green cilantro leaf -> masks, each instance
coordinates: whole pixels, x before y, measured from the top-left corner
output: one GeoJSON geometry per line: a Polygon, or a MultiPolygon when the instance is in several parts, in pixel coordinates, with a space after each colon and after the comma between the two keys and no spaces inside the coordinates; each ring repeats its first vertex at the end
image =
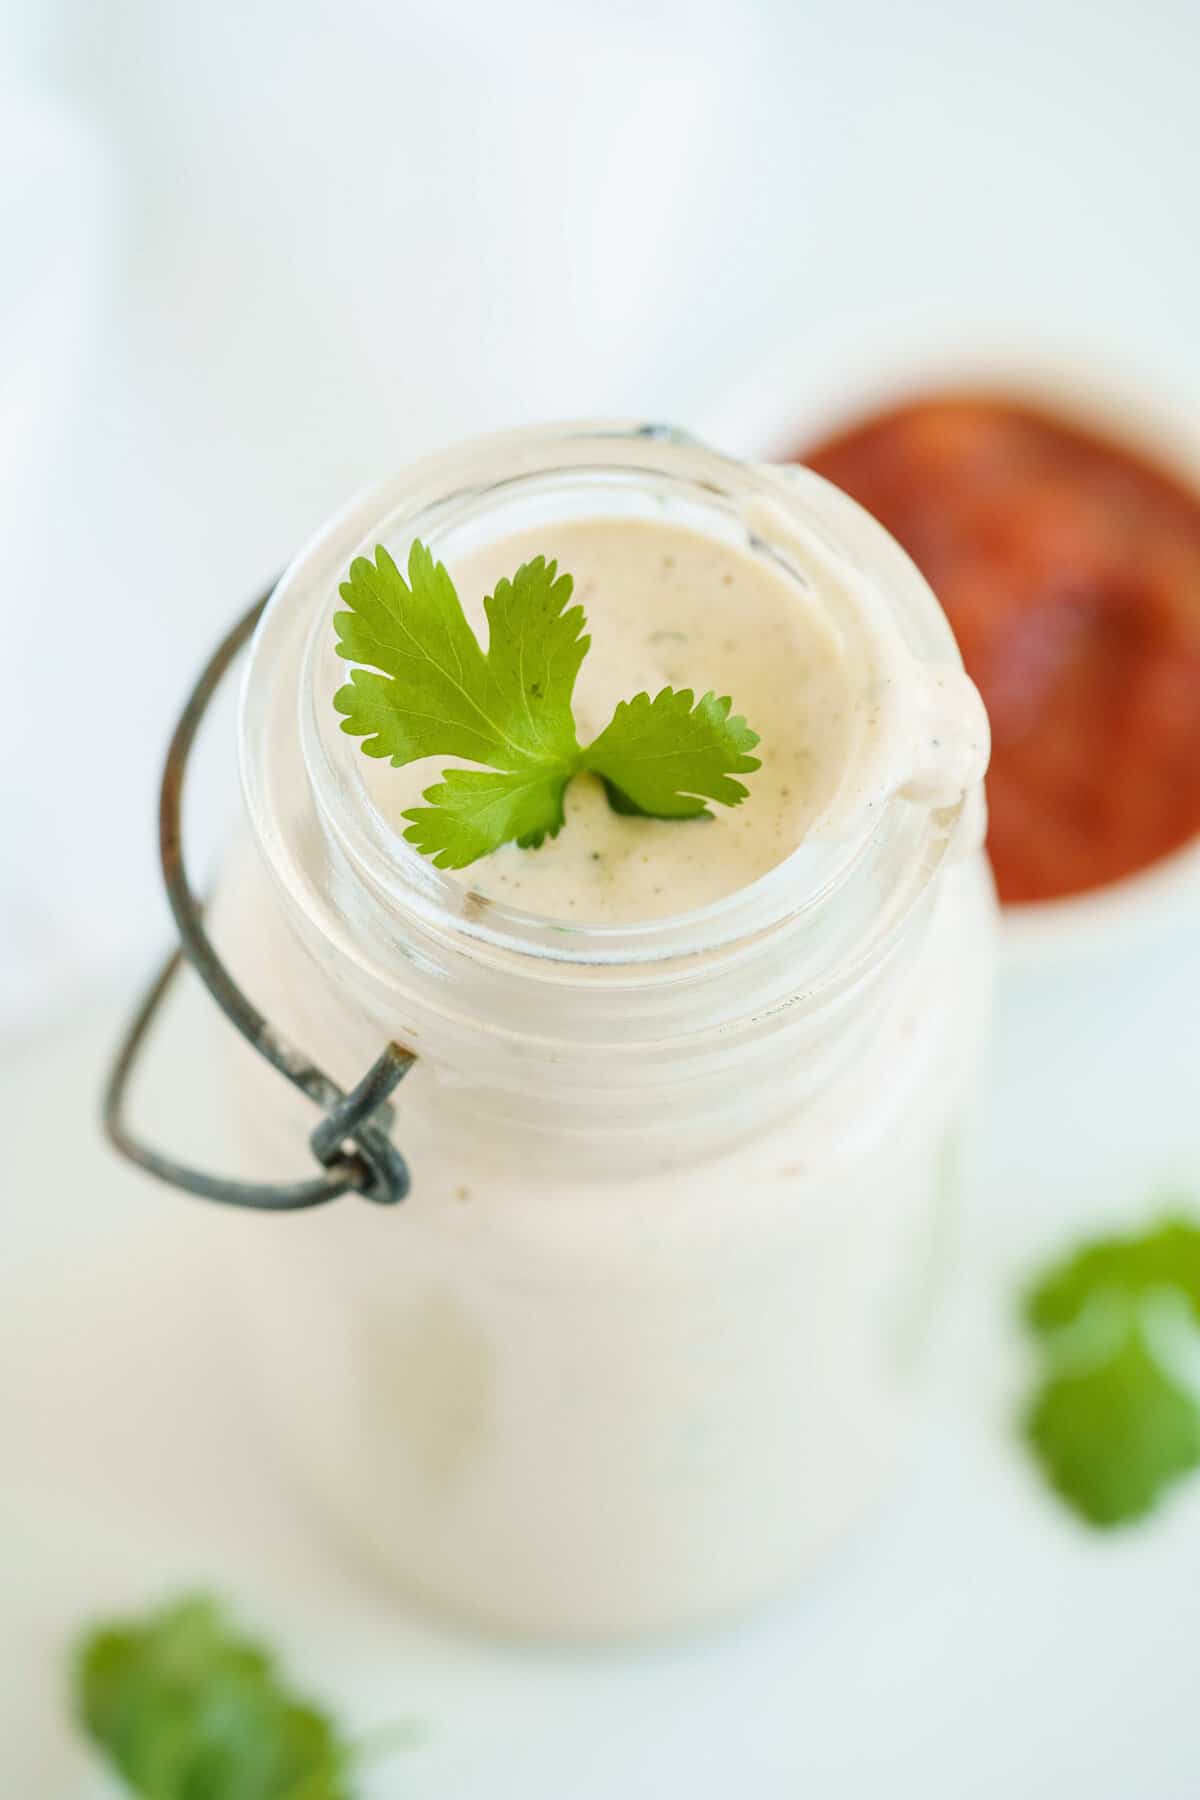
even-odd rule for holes
{"type": "Polygon", "coordinates": [[[506,841],[514,841],[522,848],[538,848],[547,835],[555,836],[564,822],[563,798],[570,775],[559,769],[489,773],[484,770],[446,769],[441,783],[424,791],[425,807],[409,809],[403,816],[412,822],[404,837],[442,868],[463,868],[506,841]]]}
{"type": "Polygon", "coordinates": [[[747,796],[748,789],[731,775],[757,770],[760,761],[747,753],[759,741],[741,716],[730,717],[731,699],[708,692],[697,702],[691,690],[663,689],[652,701],[646,692],[618,705],[611,722],[586,751],[586,766],[603,778],[614,808],[663,819],[693,818],[707,814],[701,796],[734,806],[747,796]]]}
{"type": "Polygon", "coordinates": [[[1026,1300],[1026,1320],[1035,1331],[1048,1332],[1074,1323],[1096,1290],[1108,1287],[1136,1294],[1163,1287],[1175,1288],[1187,1298],[1200,1325],[1200,1229],[1182,1217],[1169,1217],[1141,1236],[1116,1237],[1087,1244],[1040,1279],[1026,1300]]]}
{"type": "Polygon", "coordinates": [[[462,868],[507,842],[534,849],[563,827],[565,787],[582,770],[599,775],[615,810],[663,819],[686,819],[706,815],[705,798],[737,805],[748,791],[735,777],[761,766],[749,752],[758,740],[742,717],[731,717],[731,700],[669,689],[619,704],[606,730],[586,749],[579,746],[572,708],[575,681],[590,644],[581,607],[568,607],[573,579],[541,556],[524,565],[484,601],[490,636],[485,653],[469,625],[447,571],[419,541],[413,541],[406,580],[386,550],[355,560],[340,592],[349,610],[335,614],[338,654],[357,665],[333,699],[346,733],[361,738],[363,752],[400,766],[433,755],[453,756],[482,767],[450,770],[422,795],[426,805],[408,809],[406,838],[441,868],[462,868]]]}
{"type": "Polygon", "coordinates": [[[1139,1236],[1115,1237],[1085,1246],[1040,1279],[1025,1300],[1025,1318],[1038,1340],[1044,1363],[1041,1381],[1025,1417],[1025,1433],[1048,1479],[1060,1495],[1091,1524],[1105,1528],[1136,1520],[1152,1510],[1171,1483],[1200,1466],[1200,1397],[1186,1371],[1197,1352],[1196,1328],[1200,1325],[1200,1229],[1176,1217],[1139,1236]]]}
{"type": "Polygon", "coordinates": [[[378,547],[375,562],[357,557],[339,591],[350,610],[334,615],[340,656],[371,668],[356,667],[333,703],[345,716],[342,730],[365,738],[364,753],[401,765],[431,755],[454,755],[498,769],[516,771],[555,761],[570,763],[578,751],[571,708],[575,679],[588,646],[581,607],[565,609],[574,583],[541,557],[521,567],[512,581],[501,581],[485,604],[490,636],[486,656],[469,625],[447,571],[418,540],[410,549],[407,583],[385,548],[378,547]]]}
{"type": "Polygon", "coordinates": [[[1156,1359],[1138,1306],[1134,1304],[1099,1360],[1062,1368],[1046,1379],[1028,1415],[1027,1432],[1051,1483],[1060,1494],[1094,1526],[1107,1527],[1136,1519],[1151,1511],[1168,1484],[1200,1465],[1200,1412],[1195,1397],[1173,1379],[1156,1359]]]}
{"type": "Polygon", "coordinates": [[[216,1601],[193,1595],[168,1605],[143,1620],[107,1623],[88,1632],[77,1648],[74,1672],[75,1711],[80,1725],[133,1792],[153,1800],[354,1800],[348,1772],[353,1755],[328,1716],[287,1691],[267,1650],[235,1633],[216,1601]]]}

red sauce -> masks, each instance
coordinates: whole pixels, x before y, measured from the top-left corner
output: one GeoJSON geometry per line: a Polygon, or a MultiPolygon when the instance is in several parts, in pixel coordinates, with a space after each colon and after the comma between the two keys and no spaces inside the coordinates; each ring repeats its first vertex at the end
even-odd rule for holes
{"type": "Polygon", "coordinates": [[[1128,449],[1036,410],[991,397],[937,396],[880,414],[798,457],[849,493],[880,520],[914,558],[942,603],[992,720],[993,753],[989,779],[989,848],[1001,897],[1007,902],[1036,901],[1099,887],[1150,864],[1200,832],[1200,496],[1128,449]]]}

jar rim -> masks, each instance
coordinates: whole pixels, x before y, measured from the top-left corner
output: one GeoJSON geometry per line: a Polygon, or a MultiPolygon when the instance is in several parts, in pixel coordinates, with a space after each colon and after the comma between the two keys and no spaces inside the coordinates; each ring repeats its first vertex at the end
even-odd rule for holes
{"type": "Polygon", "coordinates": [[[796,944],[814,919],[829,917],[837,896],[878,880],[883,859],[892,870],[890,899],[859,944],[811,976],[805,992],[853,981],[861,964],[885,954],[937,871],[954,831],[958,808],[934,812],[893,795],[863,827],[817,857],[803,844],[757,880],[704,906],[668,918],[618,924],[554,921],[494,902],[473,907],[469,889],[433,868],[425,858],[375,829],[365,807],[347,804],[346,762],[329,755],[339,727],[330,707],[318,712],[312,666],[341,574],[370,538],[448,508],[481,504],[496,485],[558,473],[618,472],[628,479],[690,483],[715,504],[757,496],[797,511],[807,525],[815,512],[828,532],[859,537],[887,575],[887,596],[911,645],[925,661],[962,667],[954,639],[933,594],[898,545],[857,505],[809,470],[776,470],[726,456],[673,427],[624,421],[562,423],[501,433],[426,458],[356,499],[301,551],[281,578],[256,633],[243,683],[240,722],[242,780],[252,826],[269,866],[309,928],[361,969],[400,980],[416,958],[465,955],[476,965],[584,987],[602,975],[608,992],[680,983],[684,966],[714,955],[729,967],[741,946],[781,936],[796,944]],[[372,943],[359,942],[309,868],[315,828],[335,843],[341,869],[324,871],[329,881],[344,886],[346,869],[371,897],[372,943]],[[419,950],[389,929],[398,921],[419,935],[419,950]],[[281,759],[290,762],[290,792],[285,795],[277,780],[281,759]],[[290,710],[277,689],[295,683],[290,710]]]}

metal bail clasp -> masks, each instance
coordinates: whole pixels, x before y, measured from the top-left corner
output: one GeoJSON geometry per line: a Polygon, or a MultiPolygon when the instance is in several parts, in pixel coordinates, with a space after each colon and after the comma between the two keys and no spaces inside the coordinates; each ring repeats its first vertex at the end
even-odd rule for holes
{"type": "Polygon", "coordinates": [[[156,1177],[188,1192],[223,1203],[271,1211],[294,1210],[318,1205],[353,1191],[381,1204],[396,1204],[409,1193],[410,1179],[407,1163],[388,1135],[393,1113],[388,1099],[415,1059],[411,1052],[391,1041],[356,1086],[347,1094],[308,1058],[284,1041],[246,996],[218,956],[203,926],[201,906],[185,873],[181,826],[183,785],[197,730],[224,675],[253,633],[270,596],[270,589],[248,610],[217,647],[191,693],[171,739],[161,784],[159,816],[160,853],[166,890],[180,938],[134,1015],[116,1056],[103,1097],[103,1127],[117,1151],[156,1177]],[[148,1146],[130,1130],[125,1118],[128,1089],[150,1027],[171,984],[186,958],[235,1028],[277,1070],[303,1092],[324,1112],[308,1140],[322,1172],[307,1180],[288,1183],[249,1183],[197,1171],[148,1146]]]}

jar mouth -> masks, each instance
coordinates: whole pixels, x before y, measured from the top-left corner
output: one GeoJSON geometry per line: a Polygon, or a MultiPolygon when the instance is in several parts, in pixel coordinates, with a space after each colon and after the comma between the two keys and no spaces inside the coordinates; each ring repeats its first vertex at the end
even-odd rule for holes
{"type": "MultiPolygon", "coordinates": [[[[932,594],[898,546],[852,502],[808,471],[781,471],[738,462],[672,427],[630,422],[584,422],[503,433],[430,457],[351,505],[293,562],[276,589],[256,637],[242,693],[242,762],[247,804],[268,860],[306,912],[329,910],[303,868],[304,802],[338,852],[341,885],[353,880],[368,894],[374,919],[404,920],[478,958],[630,971],[715,952],[830,912],[841,892],[882,879],[882,862],[907,873],[887,884],[911,906],[926,887],[952,834],[950,814],[894,797],[836,840],[803,841],[765,874],[710,903],[666,917],[619,923],[555,920],[475,893],[408,846],[372,803],[329,700],[337,585],[353,557],[389,538],[420,536],[432,545],[536,494],[540,505],[578,518],[580,510],[704,516],[710,525],[747,540],[747,502],[792,509],[810,526],[814,497],[839,532],[848,526],[866,547],[910,648],[922,661],[959,664],[952,635],[932,594]],[[303,775],[287,799],[272,780],[269,732],[292,734],[303,775]],[[294,681],[292,712],[267,690],[294,681]]],[[[754,547],[785,559],[787,552],[759,536],[754,547]]]]}

